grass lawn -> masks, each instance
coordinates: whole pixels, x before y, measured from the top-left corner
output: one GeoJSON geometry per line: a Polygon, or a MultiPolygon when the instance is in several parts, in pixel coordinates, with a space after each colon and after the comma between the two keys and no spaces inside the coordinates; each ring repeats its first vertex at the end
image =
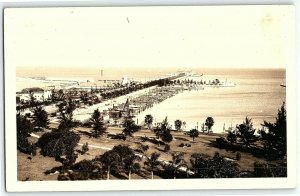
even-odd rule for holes
{"type": "MultiPolygon", "coordinates": [[[[226,150],[217,148],[211,145],[211,142],[223,134],[212,134],[200,133],[199,137],[195,138],[194,143],[192,138],[186,135],[182,132],[171,132],[173,136],[173,141],[169,143],[171,151],[167,152],[164,152],[164,145],[159,146],[148,141],[144,142],[142,140],[142,136],[151,137],[155,137],[154,133],[146,128],[134,133],[133,137],[128,137],[124,142],[123,140],[111,139],[107,134],[97,138],[90,137],[82,132],[90,132],[89,128],[80,128],[76,128],[76,132],[80,133],[81,138],[79,143],[82,144],[88,142],[89,146],[89,151],[83,155],[79,153],[76,162],[78,162],[85,159],[90,160],[119,144],[126,145],[133,149],[137,149],[139,147],[139,143],[150,146],[146,154],[149,155],[153,152],[157,152],[161,154],[159,159],[167,161],[173,160],[172,159],[171,153],[176,151],[184,153],[184,158],[187,163],[190,164],[190,156],[194,153],[203,153],[212,156],[217,152],[223,156],[234,160],[236,156],[236,152],[226,150]],[[188,144],[192,147],[179,147],[180,143],[188,144]]],[[[61,166],[61,163],[56,161],[51,157],[43,157],[38,151],[36,156],[32,156],[19,152],[18,153],[18,180],[22,181],[25,180],[32,180],[36,181],[43,180],[57,180],[58,174],[48,175],[43,174],[45,171],[54,167],[61,166]]],[[[249,153],[241,152],[241,160],[236,161],[239,165],[241,170],[253,170],[253,163],[256,161],[266,161],[265,159],[256,157],[249,153]]],[[[132,174],[132,179],[144,179],[151,178],[151,173],[143,169],[142,171],[143,175],[132,174]]],[[[122,133],[122,129],[118,127],[109,127],[107,131],[110,134],[122,133]]],[[[111,179],[126,179],[128,175],[124,174],[115,176],[111,174],[111,179]]],[[[29,141],[34,142],[38,140],[36,137],[30,137],[29,141]]],[[[81,148],[80,144],[75,148],[79,152],[81,148]]],[[[41,136],[44,132],[39,132],[35,135],[41,136]]],[[[142,160],[141,165],[142,167],[145,160],[142,160]]],[[[161,177],[158,176],[153,176],[157,179],[161,177]]]]}

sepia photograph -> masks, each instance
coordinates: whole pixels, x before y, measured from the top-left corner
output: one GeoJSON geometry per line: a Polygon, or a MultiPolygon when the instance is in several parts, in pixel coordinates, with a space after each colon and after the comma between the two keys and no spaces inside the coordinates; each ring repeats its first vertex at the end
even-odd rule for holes
{"type": "Polygon", "coordinates": [[[4,14],[5,100],[7,189],[14,191],[31,191],[52,190],[53,183],[62,186],[57,190],[107,190],[196,189],[211,188],[204,183],[215,183],[216,188],[264,188],[293,187],[295,182],[294,150],[296,130],[295,117],[295,87],[293,72],[295,68],[295,36],[294,7],[289,5],[258,6],[181,6],[135,7],[67,7],[45,8],[5,8],[4,14]],[[78,187],[78,182],[84,182],[86,186],[78,187]],[[169,183],[175,183],[167,187],[163,187],[169,183]],[[124,185],[119,187],[116,183],[124,185]]]}

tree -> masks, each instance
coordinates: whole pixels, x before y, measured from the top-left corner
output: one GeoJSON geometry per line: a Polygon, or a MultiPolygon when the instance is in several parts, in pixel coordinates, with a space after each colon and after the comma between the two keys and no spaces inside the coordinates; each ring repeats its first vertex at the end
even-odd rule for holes
{"type": "Polygon", "coordinates": [[[171,168],[169,169],[173,170],[173,176],[175,180],[176,178],[176,174],[179,168],[182,167],[186,167],[186,172],[188,172],[188,167],[185,160],[184,159],[183,155],[185,155],[181,152],[175,152],[170,155],[172,155],[171,168]]]}
{"type": "Polygon", "coordinates": [[[149,114],[145,116],[145,121],[144,119],[146,126],[147,124],[148,128],[149,130],[153,122],[153,116],[150,114],[149,114]]]}
{"type": "Polygon", "coordinates": [[[180,130],[182,125],[182,121],[178,119],[176,121],[175,119],[174,125],[175,123],[175,128],[178,132],[180,130]]]}
{"type": "Polygon", "coordinates": [[[237,135],[235,131],[228,131],[227,138],[228,141],[232,144],[236,142],[237,140],[237,135]]]}
{"type": "Polygon", "coordinates": [[[172,134],[171,134],[169,129],[165,130],[164,130],[162,135],[161,136],[162,141],[169,143],[170,142],[174,139],[173,138],[172,134]]]}
{"type": "Polygon", "coordinates": [[[70,98],[68,102],[64,102],[58,105],[58,109],[60,113],[59,120],[60,118],[60,123],[58,127],[59,130],[63,130],[68,131],[73,128],[79,125],[79,122],[73,120],[73,111],[76,109],[75,104],[70,98]]]}
{"type": "Polygon", "coordinates": [[[28,154],[35,155],[36,153],[36,145],[34,144],[29,143],[28,138],[33,130],[33,127],[31,122],[27,118],[27,117],[20,114],[17,114],[16,117],[17,143],[17,149],[21,152],[28,154]]]}
{"type": "Polygon", "coordinates": [[[140,157],[136,155],[132,149],[125,145],[119,145],[114,147],[112,150],[108,151],[102,155],[100,159],[107,169],[108,173],[108,177],[109,175],[109,171],[113,165],[117,172],[119,172],[123,169],[128,175],[128,179],[131,179],[131,176],[132,172],[136,172],[140,171],[140,166],[138,163],[141,159],[140,157]]]}
{"type": "Polygon", "coordinates": [[[61,162],[62,162],[64,167],[67,167],[75,163],[77,156],[78,155],[74,154],[74,149],[77,145],[80,139],[79,135],[73,132],[61,130],[54,130],[54,131],[47,133],[43,134],[39,139],[37,143],[38,147],[42,148],[41,149],[40,153],[44,156],[55,157],[55,159],[61,162]],[[62,156],[66,156],[63,159],[62,156]]]}
{"type": "Polygon", "coordinates": [[[247,146],[252,143],[256,141],[255,130],[253,127],[252,119],[247,117],[246,117],[244,122],[236,127],[237,129],[237,133],[243,143],[247,146]]]}
{"type": "Polygon", "coordinates": [[[38,130],[41,130],[43,128],[48,128],[49,122],[48,115],[46,111],[41,107],[37,106],[39,107],[35,107],[32,111],[33,113],[33,117],[34,123],[33,121],[34,126],[38,128],[38,130]]]}
{"type": "Polygon", "coordinates": [[[101,136],[106,133],[106,128],[103,121],[103,118],[100,113],[98,109],[96,109],[92,115],[92,116],[89,121],[90,121],[91,124],[93,128],[92,135],[94,137],[99,138],[97,137],[101,136]]]}
{"type": "Polygon", "coordinates": [[[126,136],[130,136],[130,138],[133,134],[134,133],[138,131],[139,129],[139,128],[132,119],[131,117],[126,117],[123,124],[124,129],[123,130],[123,134],[126,136]]]}
{"type": "Polygon", "coordinates": [[[146,155],[146,159],[147,159],[144,164],[145,165],[147,169],[151,171],[151,179],[153,179],[153,173],[156,169],[157,171],[157,168],[160,164],[159,160],[160,154],[156,152],[153,153],[149,156],[151,157],[147,157],[146,155]]]}
{"type": "Polygon", "coordinates": [[[121,167],[120,160],[119,162],[120,158],[118,154],[118,153],[112,150],[108,151],[106,151],[103,155],[96,157],[95,160],[99,160],[102,164],[107,173],[107,180],[111,179],[110,178],[110,172],[113,170],[119,171],[119,170],[121,167]]]}
{"type": "Polygon", "coordinates": [[[191,129],[187,134],[191,137],[192,137],[194,143],[195,136],[196,137],[200,136],[199,135],[199,131],[196,129],[191,129]]]}
{"type": "Polygon", "coordinates": [[[212,130],[211,129],[214,124],[214,119],[211,117],[207,117],[206,122],[205,120],[205,124],[208,128],[208,132],[212,130]]]}
{"type": "Polygon", "coordinates": [[[277,156],[277,158],[283,158],[286,154],[287,143],[286,136],[287,138],[286,125],[286,114],[285,103],[283,103],[277,114],[276,122],[274,123],[264,121],[263,125],[262,123],[263,128],[260,132],[261,138],[264,144],[265,149],[267,150],[269,154],[272,154],[277,156]]]}
{"type": "Polygon", "coordinates": [[[158,138],[159,139],[160,139],[165,142],[169,143],[170,142],[173,140],[173,137],[168,126],[167,116],[164,121],[161,123],[160,127],[155,128],[154,131],[154,132],[158,138]]]}
{"type": "Polygon", "coordinates": [[[128,177],[128,179],[131,179],[131,175],[133,171],[135,173],[138,172],[140,169],[140,165],[135,161],[140,161],[141,159],[140,157],[136,155],[132,149],[125,145],[117,145],[119,146],[115,146],[112,150],[116,152],[119,156],[120,160],[119,161],[124,171],[127,171],[128,177]]]}

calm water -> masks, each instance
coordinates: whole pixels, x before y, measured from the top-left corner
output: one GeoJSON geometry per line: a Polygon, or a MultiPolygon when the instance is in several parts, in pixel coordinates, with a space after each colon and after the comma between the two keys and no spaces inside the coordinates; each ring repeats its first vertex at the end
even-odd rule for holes
{"type": "Polygon", "coordinates": [[[276,117],[278,108],[279,108],[286,97],[285,89],[279,85],[285,81],[285,71],[281,70],[264,71],[260,70],[243,70],[245,71],[232,73],[224,72],[223,74],[211,75],[205,75],[205,79],[211,79],[218,78],[222,80],[228,80],[236,83],[237,87],[209,88],[205,88],[204,90],[194,91],[187,91],[163,102],[160,104],[142,113],[138,117],[140,121],[147,113],[152,114],[155,118],[156,122],[160,122],[168,115],[169,122],[172,123],[177,119],[187,122],[187,129],[194,128],[198,124],[199,128],[208,116],[214,117],[215,123],[213,127],[213,132],[222,132],[223,130],[224,122],[226,128],[243,122],[246,116],[252,118],[255,128],[261,128],[260,124],[265,120],[270,121],[274,121],[276,117]]]}
{"type": "MultiPolygon", "coordinates": [[[[177,119],[187,122],[187,129],[195,127],[198,122],[199,128],[208,116],[214,117],[215,123],[212,130],[215,132],[222,132],[225,122],[225,127],[234,126],[244,120],[246,116],[252,118],[255,127],[260,129],[260,124],[265,120],[270,121],[274,121],[277,114],[278,109],[286,98],[285,88],[281,87],[280,84],[285,82],[285,70],[267,70],[225,69],[201,69],[192,71],[199,73],[204,73],[203,80],[212,80],[217,78],[223,81],[227,80],[236,83],[237,87],[211,88],[207,88],[197,91],[187,91],[171,98],[138,115],[139,122],[141,122],[146,114],[152,114],[156,122],[160,122],[167,116],[171,125],[177,119]]],[[[100,77],[100,70],[61,70],[58,72],[54,70],[32,70],[28,71],[20,70],[17,72],[17,76],[45,76],[50,78],[89,79],[95,80],[100,79],[119,79],[126,76],[143,80],[158,77],[166,73],[174,72],[175,70],[157,69],[153,70],[146,68],[141,69],[130,70],[114,69],[104,70],[104,75],[100,77]]]]}

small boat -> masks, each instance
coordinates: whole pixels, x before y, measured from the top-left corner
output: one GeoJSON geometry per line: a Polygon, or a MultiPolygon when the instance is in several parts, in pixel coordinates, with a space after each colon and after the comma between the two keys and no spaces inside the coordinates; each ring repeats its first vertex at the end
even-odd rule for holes
{"type": "Polygon", "coordinates": [[[284,84],[280,84],[281,87],[286,87],[286,85],[284,84]]]}

